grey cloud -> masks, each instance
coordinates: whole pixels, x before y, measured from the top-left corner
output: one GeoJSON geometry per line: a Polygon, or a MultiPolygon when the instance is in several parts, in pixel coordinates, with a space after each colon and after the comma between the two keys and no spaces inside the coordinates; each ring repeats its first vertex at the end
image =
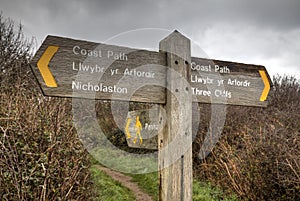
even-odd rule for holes
{"type": "MultiPolygon", "coordinates": [[[[101,42],[119,33],[138,28],[162,28],[170,30],[178,29],[193,39],[201,42],[206,47],[208,52],[213,52],[217,59],[225,58],[231,60],[249,58],[249,61],[272,61],[274,65],[290,65],[290,68],[296,68],[297,64],[293,65],[287,60],[294,61],[296,53],[300,48],[298,36],[292,33],[299,33],[300,27],[300,0],[189,0],[163,0],[159,1],[145,0],[118,1],[114,0],[92,0],[88,1],[74,0],[61,1],[57,0],[0,0],[0,4],[5,16],[11,17],[15,20],[21,20],[25,27],[31,35],[37,36],[39,42],[48,34],[58,35],[101,42]]],[[[149,40],[152,36],[148,34],[142,37],[130,39],[136,41],[149,40]]]]}
{"type": "Polygon", "coordinates": [[[177,0],[166,0],[162,1],[144,0],[121,1],[113,0],[96,1],[98,0],[85,1],[73,0],[60,1],[56,0],[52,1],[42,0],[38,1],[28,0],[26,2],[19,0],[4,0],[5,7],[17,12],[25,18],[31,15],[31,20],[34,22],[46,21],[48,27],[55,29],[59,28],[66,32],[80,33],[80,35],[84,35],[83,30],[87,32],[93,28],[97,32],[102,32],[104,36],[110,32],[112,33],[140,27],[155,27],[192,29],[196,26],[199,29],[205,29],[213,25],[217,22],[230,22],[231,24],[242,22],[251,26],[258,26],[262,28],[277,29],[292,29],[296,27],[300,27],[300,0],[254,0],[250,1],[246,0],[205,0],[199,1],[193,0],[189,1],[177,0]]]}

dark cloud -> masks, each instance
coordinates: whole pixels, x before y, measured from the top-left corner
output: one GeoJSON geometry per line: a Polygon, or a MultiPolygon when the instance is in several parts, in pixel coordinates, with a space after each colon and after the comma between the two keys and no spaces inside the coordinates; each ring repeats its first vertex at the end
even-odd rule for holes
{"type": "Polygon", "coordinates": [[[84,32],[90,32],[89,35],[96,33],[105,36],[109,33],[120,32],[126,30],[142,27],[159,27],[170,28],[195,29],[195,25],[198,29],[206,29],[218,22],[229,22],[233,24],[242,22],[251,26],[258,26],[263,29],[282,29],[289,30],[300,26],[300,0],[254,0],[250,1],[246,0],[204,0],[200,1],[194,0],[190,1],[176,0],[166,0],[157,2],[152,0],[136,0],[126,1],[108,0],[100,1],[96,0],[86,1],[76,0],[72,1],[68,0],[62,1],[56,0],[52,1],[42,0],[37,1],[31,0],[24,1],[18,0],[2,0],[4,11],[8,9],[8,14],[13,13],[12,15],[21,17],[27,23],[38,24],[56,32],[79,34],[85,36],[84,32]]]}
{"type": "MultiPolygon", "coordinates": [[[[186,34],[192,39],[200,43],[202,48],[215,58],[249,62],[272,64],[278,72],[281,65],[285,65],[294,70],[299,68],[296,62],[296,53],[300,51],[299,37],[300,23],[300,0],[294,0],[189,0],[163,0],[159,1],[147,0],[133,0],[129,1],[111,0],[91,0],[87,1],[77,0],[51,0],[0,0],[1,9],[5,15],[17,21],[21,21],[25,28],[26,33],[37,37],[37,41],[41,42],[47,34],[51,34],[96,41],[103,41],[115,35],[129,30],[141,28],[161,28],[171,30],[177,29],[186,34]]],[[[151,39],[158,40],[158,36],[152,33],[143,32],[144,38],[139,35],[131,38],[134,42],[143,40],[150,43],[151,39]]]]}

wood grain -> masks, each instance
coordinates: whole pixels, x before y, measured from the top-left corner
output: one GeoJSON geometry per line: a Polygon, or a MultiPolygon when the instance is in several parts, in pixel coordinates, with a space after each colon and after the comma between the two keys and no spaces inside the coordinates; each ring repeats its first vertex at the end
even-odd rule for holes
{"type": "Polygon", "coordinates": [[[185,37],[176,31],[160,42],[160,51],[166,54],[168,67],[167,78],[167,92],[165,109],[166,113],[166,123],[163,132],[160,132],[158,137],[159,149],[158,153],[159,163],[159,177],[160,181],[159,194],[159,200],[166,201],[172,200],[177,201],[192,201],[192,135],[192,95],[187,81],[190,74],[190,62],[191,58],[190,53],[190,40],[185,37]]]}
{"type": "Polygon", "coordinates": [[[165,68],[161,67],[165,61],[162,55],[154,52],[143,50],[139,50],[123,47],[90,42],[71,39],[52,36],[48,36],[36,54],[31,63],[33,71],[39,82],[44,94],[48,96],[69,97],[98,99],[109,100],[124,100],[145,102],[165,103],[164,89],[165,83],[165,68]],[[58,84],[58,88],[51,88],[47,87],[36,65],[41,56],[49,45],[56,46],[60,48],[51,61],[49,67],[58,84]],[[91,83],[94,85],[101,83],[106,86],[115,86],[128,89],[126,94],[98,92],[93,91],[73,90],[71,85],[74,80],[83,84],[91,83]],[[137,68],[155,74],[154,78],[140,78],[133,76],[124,76],[125,69],[132,70],[137,68]],[[74,55],[73,50],[74,46],[78,46],[82,49],[102,51],[102,57],[89,57],[81,55],[74,55]],[[77,69],[79,64],[93,66],[98,66],[101,68],[105,68],[104,72],[93,73],[73,70],[73,63],[74,61],[77,69]],[[118,54],[123,53],[127,56],[128,60],[115,60],[106,56],[108,51],[118,54]],[[118,69],[118,75],[111,75],[111,71],[118,69]],[[154,87],[149,85],[154,83],[154,87]]]}
{"type": "MultiPolygon", "coordinates": [[[[166,103],[165,89],[167,81],[166,67],[167,60],[162,54],[158,52],[104,44],[53,36],[48,36],[43,43],[32,60],[31,66],[45,96],[50,96],[84,98],[108,100],[117,100],[143,102],[158,103],[166,103]],[[58,88],[53,88],[47,87],[37,67],[37,63],[48,46],[57,46],[60,48],[49,63],[49,68],[58,84],[58,88]],[[101,85],[126,90],[126,93],[108,92],[102,91],[84,90],[75,87],[74,82],[78,87],[80,82],[83,87],[89,84],[95,86],[101,84],[101,85]],[[72,50],[77,46],[76,53],[80,53],[81,50],[87,50],[101,52],[101,57],[90,57],[86,55],[76,54],[72,50]],[[155,75],[152,77],[141,77],[124,75],[124,73],[133,70],[149,73],[155,75]],[[80,65],[93,67],[97,66],[103,70],[100,72],[78,71],[80,65]],[[122,58],[115,60],[109,53],[116,55],[126,55],[126,59],[122,58]],[[112,75],[112,73],[117,70],[117,74],[112,75]]],[[[192,57],[191,60],[191,67],[197,65],[203,66],[210,65],[212,70],[209,72],[198,70],[191,70],[191,74],[186,78],[191,84],[193,92],[205,91],[210,91],[210,96],[194,93],[193,98],[193,102],[250,106],[266,107],[269,101],[259,101],[264,87],[264,83],[259,74],[259,70],[263,70],[267,73],[265,66],[253,65],[192,57]],[[249,87],[242,87],[227,84],[229,79],[234,80],[234,79],[251,82],[249,87]],[[229,74],[217,72],[212,68],[217,65],[221,67],[225,66],[230,70],[229,74]],[[214,84],[208,84],[194,81],[197,79],[212,79],[214,84]],[[218,97],[219,91],[230,93],[231,97],[218,97]],[[224,80],[224,84],[218,85],[219,80],[224,80]]],[[[270,84],[271,79],[268,76],[270,84]]]]}

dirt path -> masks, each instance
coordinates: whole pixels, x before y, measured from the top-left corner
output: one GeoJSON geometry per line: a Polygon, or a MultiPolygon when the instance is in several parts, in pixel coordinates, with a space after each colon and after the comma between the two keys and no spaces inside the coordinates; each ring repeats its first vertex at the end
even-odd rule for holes
{"type": "Polygon", "coordinates": [[[97,165],[97,168],[104,172],[115,180],[119,182],[124,186],[133,192],[135,196],[137,201],[153,201],[151,197],[147,194],[141,190],[137,184],[131,181],[133,179],[129,176],[127,176],[104,167],[97,165]]]}

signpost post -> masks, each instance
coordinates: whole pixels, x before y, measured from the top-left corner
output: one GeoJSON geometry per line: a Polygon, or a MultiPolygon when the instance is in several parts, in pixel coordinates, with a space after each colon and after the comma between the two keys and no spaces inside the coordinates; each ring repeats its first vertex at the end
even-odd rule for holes
{"type": "MultiPolygon", "coordinates": [[[[271,85],[270,78],[265,68],[261,66],[197,58],[191,57],[190,40],[176,31],[160,42],[160,51],[156,52],[129,48],[53,36],[48,36],[43,43],[31,62],[32,69],[39,83],[44,95],[62,97],[83,98],[143,102],[162,104],[166,113],[164,129],[157,129],[158,139],[143,140],[143,136],[150,134],[142,130],[146,124],[150,125],[151,121],[147,122],[138,111],[129,112],[127,118],[124,129],[129,146],[154,149],[158,149],[160,191],[159,199],[164,201],[169,200],[192,200],[192,102],[197,102],[215,104],[225,104],[263,107],[267,106],[267,98],[271,85]],[[142,143],[151,141],[149,146],[142,143]]],[[[153,125],[158,125],[162,120],[159,113],[156,120],[152,120],[153,125]]]]}
{"type": "Polygon", "coordinates": [[[167,67],[167,86],[165,110],[166,110],[166,125],[163,132],[159,133],[158,141],[159,179],[160,181],[159,200],[169,200],[192,201],[192,183],[193,179],[192,174],[192,94],[188,80],[191,70],[189,66],[191,59],[191,51],[190,40],[176,31],[160,42],[160,51],[166,53],[167,67]]]}

